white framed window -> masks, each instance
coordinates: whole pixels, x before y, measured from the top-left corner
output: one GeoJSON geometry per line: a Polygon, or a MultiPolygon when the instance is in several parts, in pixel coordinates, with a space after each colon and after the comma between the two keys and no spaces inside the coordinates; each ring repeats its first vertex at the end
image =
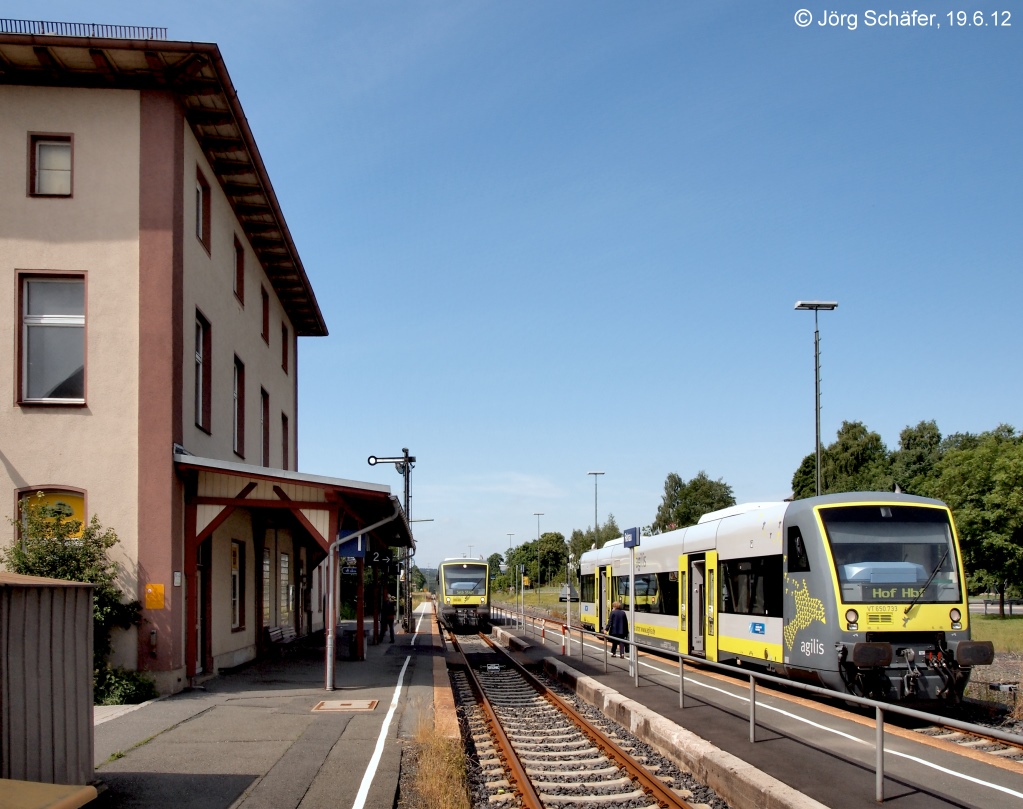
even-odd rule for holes
{"type": "Polygon", "coordinates": [[[206,432],[210,432],[212,387],[211,382],[212,365],[211,360],[211,327],[209,322],[197,309],[195,325],[195,363],[194,390],[195,423],[198,427],[206,432]]]}
{"type": "Polygon", "coordinates": [[[292,620],[291,598],[290,573],[290,556],[286,553],[280,553],[280,559],[279,578],[280,588],[279,625],[289,624],[292,620]]]}
{"type": "Polygon", "coordinates": [[[195,187],[195,231],[197,237],[208,253],[211,248],[210,230],[211,224],[210,193],[210,187],[203,174],[197,167],[197,171],[195,187]]]}
{"type": "Polygon", "coordinates": [[[67,135],[30,135],[31,156],[30,161],[30,192],[32,196],[42,196],[59,197],[72,195],[72,146],[71,137],[67,135]]]}
{"type": "Polygon", "coordinates": [[[268,392],[262,387],[260,391],[261,397],[260,428],[261,440],[261,466],[270,466],[270,401],[268,392]]]}
{"type": "Polygon", "coordinates": [[[245,544],[232,539],[231,546],[231,602],[232,630],[244,629],[245,623],[245,544]]]}
{"type": "Polygon", "coordinates": [[[233,381],[233,447],[235,454],[244,457],[245,409],[244,391],[245,385],[245,371],[244,364],[236,356],[234,360],[233,381]]]}
{"type": "Polygon", "coordinates": [[[21,277],[20,293],[21,299],[20,398],[23,403],[82,404],[85,400],[85,276],[46,276],[27,274],[21,277]]]}

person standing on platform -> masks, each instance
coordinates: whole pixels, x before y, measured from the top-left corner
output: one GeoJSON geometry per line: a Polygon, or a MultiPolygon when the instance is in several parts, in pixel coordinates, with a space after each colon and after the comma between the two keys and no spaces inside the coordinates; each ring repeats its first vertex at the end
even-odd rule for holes
{"type": "Polygon", "coordinates": [[[392,596],[387,592],[382,609],[382,619],[383,623],[381,631],[381,638],[385,634],[389,632],[390,638],[389,643],[394,643],[394,625],[396,610],[396,606],[392,596]]]}
{"type": "Polygon", "coordinates": [[[628,614],[624,611],[621,601],[612,602],[612,609],[605,628],[606,633],[613,638],[622,640],[611,640],[611,653],[612,657],[618,656],[624,659],[624,652],[627,644],[623,642],[629,635],[629,625],[628,614]]]}

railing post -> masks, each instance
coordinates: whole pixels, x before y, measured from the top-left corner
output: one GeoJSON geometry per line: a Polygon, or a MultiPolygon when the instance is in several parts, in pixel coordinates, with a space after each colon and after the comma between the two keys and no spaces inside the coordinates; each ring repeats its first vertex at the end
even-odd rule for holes
{"type": "Polygon", "coordinates": [[[561,653],[564,657],[566,653],[566,629],[565,625],[562,625],[561,630],[561,653]]]}
{"type": "Polygon", "coordinates": [[[875,736],[876,758],[875,793],[875,798],[878,803],[883,803],[884,799],[884,726],[883,709],[879,704],[876,708],[876,727],[875,736]]]}
{"type": "Polygon", "coordinates": [[[684,708],[684,670],[682,657],[681,653],[678,654],[679,674],[679,707],[680,709],[684,708]]]}
{"type": "Polygon", "coordinates": [[[755,743],[755,727],[756,705],[756,678],[750,673],[749,682],[750,701],[749,716],[749,739],[750,743],[755,743]]]}

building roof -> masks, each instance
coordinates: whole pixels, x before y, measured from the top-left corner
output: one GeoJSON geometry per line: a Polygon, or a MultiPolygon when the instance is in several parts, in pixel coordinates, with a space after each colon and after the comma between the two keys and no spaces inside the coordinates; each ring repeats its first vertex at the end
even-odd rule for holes
{"type": "MultiPolygon", "coordinates": [[[[322,522],[318,523],[313,511],[328,509],[340,510],[344,518],[338,527],[350,532],[375,524],[382,523],[370,535],[384,546],[416,548],[407,517],[399,502],[386,485],[308,474],[285,470],[206,458],[176,452],[173,457],[179,473],[207,473],[219,477],[227,476],[245,482],[271,484],[247,488],[241,497],[209,496],[200,487],[197,502],[206,505],[252,508],[277,508],[306,513],[305,525],[318,540],[333,541],[322,522]],[[293,488],[294,497],[290,498],[286,490],[293,488]]],[[[220,491],[220,487],[214,485],[210,489],[220,491]]]]}
{"type": "Polygon", "coordinates": [[[161,40],[161,30],[59,23],[32,22],[0,19],[0,84],[36,86],[162,90],[176,94],[186,118],[267,275],[299,336],[325,336],[328,330],[217,44],[161,40]]]}

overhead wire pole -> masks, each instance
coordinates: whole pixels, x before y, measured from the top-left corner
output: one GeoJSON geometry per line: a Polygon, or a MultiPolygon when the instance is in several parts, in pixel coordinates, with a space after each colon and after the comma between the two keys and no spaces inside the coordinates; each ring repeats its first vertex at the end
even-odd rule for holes
{"type": "Polygon", "coordinates": [[[815,444],[816,466],[816,495],[820,496],[822,492],[821,457],[820,415],[820,342],[818,320],[818,312],[822,310],[829,311],[835,310],[839,304],[835,301],[797,301],[794,307],[797,310],[813,311],[815,320],[814,345],[815,373],[815,444]]]}

